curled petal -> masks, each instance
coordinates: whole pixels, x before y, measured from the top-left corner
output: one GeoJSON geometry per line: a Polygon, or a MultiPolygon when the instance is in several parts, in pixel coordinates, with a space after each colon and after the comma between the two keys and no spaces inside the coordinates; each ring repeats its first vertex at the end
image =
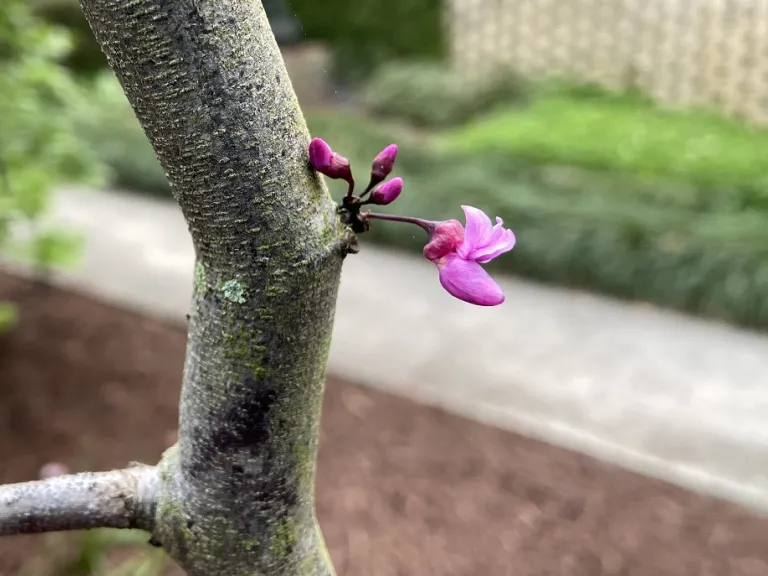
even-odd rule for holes
{"type": "Polygon", "coordinates": [[[466,220],[464,242],[458,253],[464,257],[468,257],[476,249],[485,246],[491,239],[493,232],[493,226],[489,217],[482,211],[474,207],[463,205],[462,208],[465,214],[466,220]]]}
{"type": "Polygon", "coordinates": [[[438,223],[430,234],[430,239],[423,251],[424,256],[429,260],[435,262],[451,253],[455,253],[458,247],[462,244],[464,237],[464,230],[461,224],[456,220],[452,219],[438,223]]]}
{"type": "Polygon", "coordinates": [[[465,260],[455,254],[450,254],[441,261],[437,263],[439,272],[439,280],[444,289],[453,296],[463,301],[480,306],[495,306],[504,302],[505,298],[499,286],[481,266],[473,261],[465,260]]]}
{"type": "Polygon", "coordinates": [[[318,171],[323,172],[329,168],[331,163],[333,152],[329,145],[323,140],[319,138],[315,138],[310,141],[309,150],[310,162],[313,168],[318,171]]]}
{"type": "Polygon", "coordinates": [[[480,263],[487,263],[502,254],[509,251],[515,246],[516,240],[513,231],[503,227],[503,221],[497,217],[497,223],[493,228],[493,232],[491,238],[486,246],[476,249],[471,255],[472,259],[480,263]]]}

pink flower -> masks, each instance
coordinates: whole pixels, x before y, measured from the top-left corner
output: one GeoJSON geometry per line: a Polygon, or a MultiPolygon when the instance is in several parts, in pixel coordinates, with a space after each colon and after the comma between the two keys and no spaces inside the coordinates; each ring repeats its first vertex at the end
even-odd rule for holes
{"type": "Polygon", "coordinates": [[[503,221],[497,217],[495,226],[486,214],[476,208],[469,206],[462,206],[466,219],[466,226],[462,227],[457,220],[449,220],[436,224],[430,232],[430,239],[423,252],[425,257],[438,266],[440,285],[454,297],[466,302],[483,306],[494,306],[503,303],[505,299],[500,287],[480,265],[488,262],[513,248],[515,244],[515,237],[512,231],[503,227],[503,221]]]}
{"type": "Polygon", "coordinates": [[[315,170],[333,179],[342,179],[349,182],[353,179],[349,160],[333,151],[325,141],[319,138],[311,139],[309,149],[310,163],[315,170]]]}
{"type": "Polygon", "coordinates": [[[396,200],[402,191],[403,187],[403,180],[399,176],[373,189],[370,198],[370,203],[378,205],[387,205],[396,200]]]}

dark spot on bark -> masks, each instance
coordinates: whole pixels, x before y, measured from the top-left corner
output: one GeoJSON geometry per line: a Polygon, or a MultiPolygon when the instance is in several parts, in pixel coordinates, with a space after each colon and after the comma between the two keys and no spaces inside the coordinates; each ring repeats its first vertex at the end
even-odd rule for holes
{"type": "Polygon", "coordinates": [[[195,525],[195,523],[192,519],[188,519],[187,522],[187,528],[191,530],[195,525]]]}
{"type": "Polygon", "coordinates": [[[285,158],[287,154],[287,151],[284,149],[282,149],[280,153],[280,156],[283,158],[285,158]]]}
{"type": "Polygon", "coordinates": [[[232,467],[232,472],[239,475],[244,473],[244,469],[241,465],[234,464],[232,467]]]}
{"type": "Polygon", "coordinates": [[[265,383],[248,376],[243,386],[243,392],[234,396],[231,405],[218,429],[213,432],[212,444],[218,451],[226,453],[243,448],[254,447],[264,444],[268,437],[268,426],[270,413],[277,397],[277,392],[273,389],[265,387],[265,383]]]}
{"type": "Polygon", "coordinates": [[[281,79],[279,74],[275,74],[275,80],[277,84],[280,84],[281,80],[281,79]]]}

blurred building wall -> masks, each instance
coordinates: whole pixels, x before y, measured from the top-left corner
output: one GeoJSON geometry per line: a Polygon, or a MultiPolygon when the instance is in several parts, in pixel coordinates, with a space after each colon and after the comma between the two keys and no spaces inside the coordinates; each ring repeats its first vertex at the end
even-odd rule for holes
{"type": "Polygon", "coordinates": [[[677,106],[708,105],[755,122],[768,123],[768,0],[446,0],[446,17],[451,56],[456,71],[469,82],[479,83],[505,68],[535,76],[565,76],[618,88],[635,86],[664,103],[677,106]]]}

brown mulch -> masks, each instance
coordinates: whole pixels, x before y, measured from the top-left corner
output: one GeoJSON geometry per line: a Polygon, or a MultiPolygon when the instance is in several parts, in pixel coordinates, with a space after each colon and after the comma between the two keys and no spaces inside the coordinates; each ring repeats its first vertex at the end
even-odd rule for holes
{"type": "MultiPolygon", "coordinates": [[[[397,397],[331,379],[326,395],[318,479],[318,512],[339,576],[421,576],[425,575],[520,576],[663,576],[768,575],[768,521],[733,505],[702,496],[601,463],[593,459],[474,422],[397,397]]],[[[124,466],[129,460],[154,461],[171,440],[175,426],[177,396],[184,349],[184,330],[61,290],[43,289],[0,273],[0,299],[11,297],[23,302],[21,326],[0,339],[0,482],[34,479],[43,463],[60,460],[75,470],[124,466]]],[[[0,575],[19,574],[20,566],[50,556],[50,539],[38,536],[0,538],[0,575]]],[[[51,573],[36,567],[31,576],[51,573]]]]}

